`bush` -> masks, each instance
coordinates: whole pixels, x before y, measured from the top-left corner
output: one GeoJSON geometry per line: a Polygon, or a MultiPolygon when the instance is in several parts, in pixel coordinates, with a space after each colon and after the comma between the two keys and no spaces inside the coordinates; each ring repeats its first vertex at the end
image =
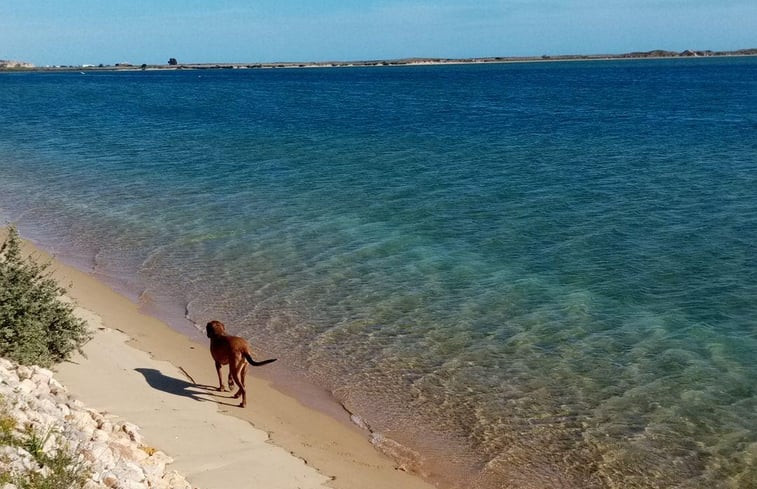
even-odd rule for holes
{"type": "Polygon", "coordinates": [[[66,360],[75,350],[79,350],[91,337],[85,322],[73,316],[73,305],[61,301],[61,297],[66,291],[53,279],[48,271],[50,263],[38,264],[30,257],[23,257],[21,250],[21,242],[16,229],[11,226],[6,239],[0,248],[0,355],[22,364],[47,366],[66,360]]]}

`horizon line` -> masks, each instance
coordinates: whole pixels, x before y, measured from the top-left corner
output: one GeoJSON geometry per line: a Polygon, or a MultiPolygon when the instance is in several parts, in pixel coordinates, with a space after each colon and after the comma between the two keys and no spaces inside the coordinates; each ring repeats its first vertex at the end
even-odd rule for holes
{"type": "Polygon", "coordinates": [[[683,51],[677,51],[662,49],[656,49],[645,51],[630,51],[621,53],[565,54],[544,54],[540,55],[504,56],[441,57],[435,56],[414,56],[395,58],[386,58],[342,60],[300,61],[256,61],[252,62],[236,61],[213,61],[179,62],[172,57],[165,63],[135,63],[128,61],[115,62],[111,64],[97,63],[36,65],[32,63],[18,59],[0,59],[0,69],[17,68],[60,68],[85,67],[89,68],[120,67],[164,67],[221,65],[228,66],[266,67],[280,65],[289,67],[298,65],[307,66],[347,65],[396,64],[422,63],[426,62],[453,63],[494,62],[544,60],[617,59],[665,57],[705,57],[712,56],[757,55],[757,48],[744,48],[733,50],[687,49],[683,51]]]}

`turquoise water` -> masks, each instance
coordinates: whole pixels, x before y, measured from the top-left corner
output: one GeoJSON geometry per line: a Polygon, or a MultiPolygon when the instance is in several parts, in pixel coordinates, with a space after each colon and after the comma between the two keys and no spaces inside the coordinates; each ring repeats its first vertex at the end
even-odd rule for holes
{"type": "Polygon", "coordinates": [[[23,234],[120,285],[148,307],[200,324],[216,317],[282,360],[283,366],[323,387],[372,430],[375,443],[407,464],[451,486],[488,488],[752,488],[757,479],[757,58],[385,68],[45,74],[3,74],[0,84],[0,219],[17,224],[23,234]]]}

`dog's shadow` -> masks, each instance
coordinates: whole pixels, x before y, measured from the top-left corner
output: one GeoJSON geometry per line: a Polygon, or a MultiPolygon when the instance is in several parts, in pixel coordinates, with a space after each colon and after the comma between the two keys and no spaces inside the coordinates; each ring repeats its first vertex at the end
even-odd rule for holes
{"type": "Polygon", "coordinates": [[[226,397],[224,396],[218,396],[215,387],[205,385],[192,383],[185,380],[165,375],[161,371],[150,368],[136,368],[135,370],[144,376],[147,383],[153,388],[171,394],[185,397],[202,402],[215,402],[223,405],[234,406],[236,405],[209,398],[206,396],[219,397],[226,397]]]}

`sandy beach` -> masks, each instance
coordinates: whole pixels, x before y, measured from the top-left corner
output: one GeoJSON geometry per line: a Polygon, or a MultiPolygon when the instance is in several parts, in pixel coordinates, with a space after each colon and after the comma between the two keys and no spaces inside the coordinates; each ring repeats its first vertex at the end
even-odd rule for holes
{"type": "MultiPolygon", "coordinates": [[[[85,357],[78,355],[70,361],[55,367],[56,375],[74,396],[91,407],[123,418],[140,426],[145,440],[174,458],[172,469],[181,472],[195,486],[202,489],[223,489],[231,487],[300,488],[428,489],[434,486],[415,475],[409,473],[371,445],[368,433],[349,423],[347,414],[327,413],[304,405],[293,397],[278,390],[269,382],[248,373],[248,407],[242,410],[228,392],[216,392],[215,387],[217,381],[207,344],[184,336],[157,319],[141,312],[137,305],[88,274],[54,259],[51,269],[56,279],[68,287],[68,294],[79,306],[77,310],[95,330],[95,338],[84,347],[85,357]]],[[[27,243],[27,250],[42,260],[49,259],[49,255],[27,243]]]]}

